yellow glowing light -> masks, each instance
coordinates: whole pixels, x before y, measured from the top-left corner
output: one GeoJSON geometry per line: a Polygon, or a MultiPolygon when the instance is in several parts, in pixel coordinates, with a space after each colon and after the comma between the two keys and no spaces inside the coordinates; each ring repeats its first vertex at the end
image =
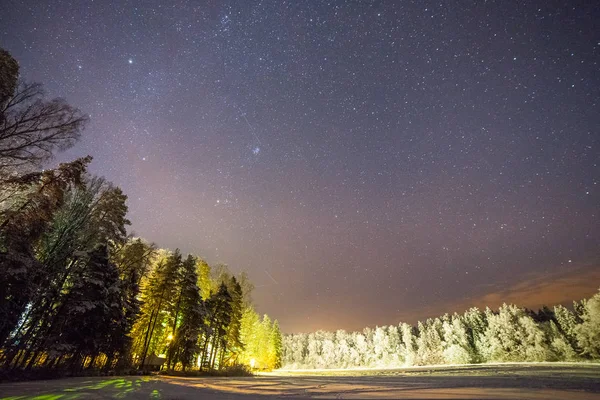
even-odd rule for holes
{"type": "Polygon", "coordinates": [[[171,341],[173,339],[173,335],[171,334],[169,334],[167,338],[167,341],[171,341]]]}
{"type": "Polygon", "coordinates": [[[256,361],[253,357],[250,361],[250,364],[251,368],[254,368],[256,363],[256,361]]]}

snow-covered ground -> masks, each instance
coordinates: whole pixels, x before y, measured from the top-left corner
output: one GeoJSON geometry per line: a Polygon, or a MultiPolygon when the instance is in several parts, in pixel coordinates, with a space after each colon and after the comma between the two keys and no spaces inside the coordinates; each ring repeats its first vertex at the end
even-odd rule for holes
{"type": "Polygon", "coordinates": [[[276,372],[249,378],[204,378],[148,377],[76,378],[51,381],[43,381],[0,384],[0,398],[21,399],[31,398],[46,399],[95,399],[99,398],[164,399],[243,399],[272,397],[277,398],[321,398],[354,399],[360,398],[457,399],[600,399],[600,364],[505,364],[495,365],[409,369],[306,372],[276,372]]]}

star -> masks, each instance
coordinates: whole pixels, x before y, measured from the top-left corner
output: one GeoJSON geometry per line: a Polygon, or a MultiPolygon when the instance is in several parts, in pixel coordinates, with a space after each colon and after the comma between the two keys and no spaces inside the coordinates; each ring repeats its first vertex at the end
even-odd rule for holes
{"type": "Polygon", "coordinates": [[[277,317],[288,332],[338,328],[359,330],[377,323],[396,324],[406,316],[418,318],[425,303],[444,312],[483,292],[490,282],[506,290],[531,276],[540,280],[585,265],[598,266],[596,250],[600,231],[598,161],[600,115],[597,111],[600,75],[596,73],[599,44],[589,40],[597,30],[590,7],[553,7],[551,16],[535,7],[516,8],[501,0],[485,8],[466,3],[429,5],[418,2],[354,2],[351,8],[340,2],[215,2],[200,9],[181,2],[166,11],[159,0],[133,1],[130,13],[117,2],[111,8],[98,1],[70,9],[65,2],[39,1],[41,7],[8,7],[4,15],[0,41],[17,56],[24,80],[41,79],[50,98],[62,96],[92,118],[70,152],[59,154],[55,163],[79,153],[94,156],[90,170],[119,186],[130,199],[131,230],[162,248],[181,248],[215,262],[224,262],[258,277],[267,262],[309,299],[318,291],[323,299],[321,309],[291,294],[275,301],[274,293],[254,281],[260,312],[277,317]],[[370,291],[383,276],[396,293],[370,291]],[[472,282],[449,285],[458,274],[472,282]],[[342,305],[362,304],[359,310],[344,306],[328,308],[339,300],[342,305]],[[71,41],[67,41],[63,27],[68,22],[71,41]],[[552,22],[551,41],[545,33],[552,22]],[[355,266],[361,273],[345,274],[355,266]],[[312,314],[309,326],[302,316],[312,314]]]}

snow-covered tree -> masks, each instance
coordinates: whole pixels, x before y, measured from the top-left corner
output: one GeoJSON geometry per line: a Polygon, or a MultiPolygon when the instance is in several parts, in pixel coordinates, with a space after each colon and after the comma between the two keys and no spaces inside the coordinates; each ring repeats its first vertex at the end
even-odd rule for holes
{"type": "Polygon", "coordinates": [[[578,323],[577,319],[573,313],[562,305],[558,305],[554,307],[554,313],[556,320],[557,325],[560,330],[568,341],[571,346],[576,352],[579,350],[577,342],[576,327],[578,323]]]}
{"type": "Polygon", "coordinates": [[[544,333],[530,316],[524,310],[513,305],[508,305],[504,304],[499,310],[497,314],[490,311],[486,311],[488,326],[485,333],[486,344],[487,346],[484,350],[484,354],[489,361],[543,361],[548,358],[547,349],[545,343],[544,333]]]}
{"type": "Polygon", "coordinates": [[[430,365],[441,364],[444,362],[442,332],[442,322],[438,317],[433,319],[429,319],[424,323],[418,322],[418,329],[419,333],[416,341],[417,345],[417,358],[416,363],[419,365],[430,365]]]}
{"type": "Polygon", "coordinates": [[[173,364],[180,362],[184,371],[195,363],[194,361],[199,351],[198,344],[199,335],[204,324],[204,320],[206,313],[197,284],[198,278],[196,270],[196,261],[194,257],[189,255],[182,265],[182,274],[180,294],[180,321],[177,325],[175,333],[172,340],[172,344],[169,350],[169,357],[172,358],[173,364]]]}
{"type": "Polygon", "coordinates": [[[600,291],[591,298],[583,303],[581,314],[582,323],[574,327],[574,331],[576,336],[579,347],[582,349],[582,353],[594,359],[600,359],[600,291]]]}
{"type": "Polygon", "coordinates": [[[548,351],[548,361],[573,361],[577,359],[577,354],[571,345],[565,334],[562,332],[554,321],[551,320],[541,324],[541,328],[544,332],[546,338],[548,351]]]}
{"type": "MultiPolygon", "coordinates": [[[[70,356],[69,364],[75,368],[82,367],[85,356],[92,357],[88,365],[93,366],[94,361],[102,349],[111,349],[115,344],[114,335],[121,337],[125,333],[120,330],[118,325],[124,318],[124,304],[119,277],[119,272],[115,265],[109,262],[107,246],[99,245],[87,255],[82,255],[79,264],[78,272],[74,277],[68,290],[68,294],[64,296],[57,312],[46,332],[44,340],[38,348],[38,352],[47,347],[53,350],[54,355],[59,357],[66,354],[70,356]]],[[[36,362],[36,353],[30,361],[31,365],[36,362]]]]}
{"type": "Polygon", "coordinates": [[[406,366],[411,366],[416,364],[417,354],[417,346],[416,339],[413,326],[401,322],[400,329],[402,336],[402,341],[404,345],[404,358],[406,366]]]}
{"type": "Polygon", "coordinates": [[[476,360],[475,350],[472,346],[466,325],[460,315],[454,314],[453,316],[444,318],[443,323],[443,356],[446,364],[463,364],[475,362],[476,360]]]}

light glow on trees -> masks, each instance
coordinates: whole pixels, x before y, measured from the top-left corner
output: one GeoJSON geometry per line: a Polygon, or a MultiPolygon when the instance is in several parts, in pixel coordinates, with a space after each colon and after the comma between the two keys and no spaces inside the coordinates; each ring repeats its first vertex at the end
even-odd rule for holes
{"type": "Polygon", "coordinates": [[[315,369],[389,368],[436,365],[460,365],[476,363],[513,362],[570,361],[600,360],[600,345],[597,339],[600,335],[600,291],[590,299],[574,303],[573,312],[560,305],[552,309],[545,307],[537,312],[512,305],[505,304],[496,311],[487,308],[483,311],[473,308],[461,314],[445,315],[419,322],[415,327],[405,324],[368,328],[360,332],[348,332],[341,330],[334,332],[319,331],[306,334],[292,334],[283,336],[283,369],[315,369]]]}

